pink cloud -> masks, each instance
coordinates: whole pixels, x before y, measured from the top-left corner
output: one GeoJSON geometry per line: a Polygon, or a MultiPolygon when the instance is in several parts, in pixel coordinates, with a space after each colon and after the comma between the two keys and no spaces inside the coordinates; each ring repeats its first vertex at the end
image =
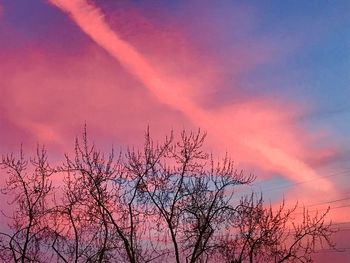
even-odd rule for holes
{"type": "MultiPolygon", "coordinates": [[[[214,59],[202,56],[195,51],[192,45],[182,34],[181,30],[175,26],[170,26],[170,36],[159,31],[137,12],[128,12],[123,16],[144,25],[144,35],[129,36],[125,28],[122,35],[126,38],[120,38],[118,26],[115,33],[104,21],[104,15],[92,6],[87,6],[84,1],[63,1],[56,0],[55,3],[63,5],[83,31],[111,55],[105,54],[101,49],[90,43],[83,47],[84,51],[82,55],[68,56],[64,53],[32,49],[28,52],[23,51],[1,56],[0,71],[4,73],[0,79],[1,93],[0,102],[2,114],[0,132],[5,135],[0,138],[2,149],[8,151],[19,148],[19,142],[24,142],[25,149],[39,142],[45,144],[61,157],[63,153],[72,150],[75,136],[80,134],[83,123],[87,122],[91,138],[109,147],[111,143],[118,147],[142,142],[144,129],[149,125],[154,138],[162,138],[170,129],[193,128],[200,127],[208,132],[207,142],[209,148],[220,155],[227,151],[237,162],[237,166],[259,167],[263,173],[277,172],[294,182],[316,179],[311,183],[296,187],[286,193],[285,197],[291,204],[298,200],[306,205],[337,199],[339,194],[330,178],[323,178],[317,167],[320,161],[336,152],[335,146],[327,144],[321,147],[314,147],[314,142],[318,142],[319,134],[311,134],[295,125],[295,118],[304,113],[305,109],[303,105],[281,104],[270,98],[247,98],[232,105],[217,107],[205,108],[201,102],[211,99],[213,91],[221,82],[221,71],[227,70],[214,59]]],[[[229,70],[237,74],[268,58],[268,54],[258,58],[242,46],[237,46],[227,54],[235,58],[229,70]]],[[[349,209],[333,209],[328,217],[337,222],[348,220],[349,209]]],[[[232,81],[232,91],[238,98],[243,96],[236,82],[232,81]]]]}
{"type": "MultiPolygon", "coordinates": [[[[0,99],[3,110],[2,123],[7,123],[4,129],[9,136],[5,139],[34,145],[38,142],[43,143],[60,153],[71,150],[74,136],[79,135],[84,121],[88,124],[91,138],[96,138],[103,144],[127,145],[142,142],[144,129],[149,125],[154,136],[160,138],[171,129],[192,128],[200,127],[208,132],[208,144],[210,149],[221,155],[227,150],[237,162],[239,167],[243,163],[260,169],[267,172],[277,172],[296,182],[319,177],[318,184],[309,184],[300,191],[290,191],[289,200],[306,199],[310,202],[322,194],[331,192],[335,189],[330,179],[322,179],[319,174],[310,164],[309,158],[319,159],[331,150],[326,147],[321,150],[311,147],[316,136],[296,127],[294,119],[305,111],[303,106],[278,103],[268,98],[249,98],[227,106],[204,108],[199,97],[209,100],[212,90],[220,81],[220,72],[224,69],[213,59],[199,55],[182,35],[180,29],[171,26],[171,39],[159,32],[138,13],[132,13],[133,20],[144,25],[147,33],[140,37],[133,37],[134,45],[123,39],[104,22],[104,15],[94,7],[86,5],[85,1],[58,1],[54,2],[65,7],[81,29],[112,56],[106,54],[93,44],[87,44],[82,55],[68,56],[64,53],[31,49],[30,52],[18,51],[14,54],[1,56],[0,70],[5,73],[0,80],[3,95],[0,99]]],[[[240,46],[235,54],[245,54],[247,61],[240,59],[230,71],[239,72],[244,68],[248,68],[266,57],[255,60],[253,55],[240,46]]],[[[232,91],[240,98],[243,94],[233,80],[232,91]]],[[[8,149],[13,149],[13,144],[8,144],[8,149]]]]}
{"type": "MultiPolygon", "coordinates": [[[[178,76],[167,76],[163,74],[142,54],[130,44],[124,40],[106,23],[103,13],[95,7],[82,0],[73,1],[57,0],[50,1],[67,13],[83,31],[120,63],[124,68],[144,85],[159,101],[182,113],[197,126],[203,127],[209,132],[216,142],[220,141],[220,145],[229,147],[229,152],[233,149],[239,151],[241,160],[252,159],[260,165],[278,171],[292,179],[303,179],[317,176],[316,172],[304,162],[301,155],[305,149],[301,145],[300,138],[302,134],[294,130],[288,123],[288,114],[280,114],[281,108],[277,108],[267,102],[252,103],[248,102],[228,109],[222,109],[218,111],[209,112],[198,106],[194,100],[187,96],[187,91],[191,90],[190,83],[178,76]]],[[[316,187],[326,192],[332,189],[332,183],[325,179],[316,187]]]]}
{"type": "Polygon", "coordinates": [[[54,148],[59,147],[60,154],[67,149],[71,149],[74,136],[79,135],[86,120],[92,138],[96,137],[109,144],[120,145],[132,144],[143,141],[143,131],[149,124],[159,137],[174,127],[174,123],[183,123],[187,128],[189,124],[178,111],[158,103],[152,95],[136,80],[131,78],[120,66],[101,50],[89,45],[81,48],[86,50],[81,55],[71,56],[57,51],[45,50],[16,51],[16,53],[3,55],[0,65],[0,71],[5,73],[0,80],[2,95],[0,101],[3,109],[2,116],[15,129],[24,130],[32,136],[19,137],[13,138],[14,132],[7,130],[7,132],[19,146],[19,142],[30,143],[34,146],[38,141],[54,148]]]}

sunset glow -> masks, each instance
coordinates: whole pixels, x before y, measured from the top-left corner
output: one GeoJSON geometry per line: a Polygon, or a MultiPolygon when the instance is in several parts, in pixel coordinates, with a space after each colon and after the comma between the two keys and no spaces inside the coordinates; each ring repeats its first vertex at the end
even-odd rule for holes
{"type": "MultiPolygon", "coordinates": [[[[266,2],[254,1],[250,4],[237,1],[203,1],[162,2],[158,1],[117,1],[49,0],[36,2],[32,6],[24,1],[5,1],[0,4],[0,111],[1,153],[18,152],[20,145],[29,153],[37,143],[46,145],[50,157],[55,161],[62,159],[65,152],[71,152],[75,136],[79,136],[86,122],[91,140],[104,149],[142,145],[144,131],[149,128],[154,137],[161,139],[171,131],[195,130],[199,128],[207,133],[206,148],[219,156],[227,154],[233,158],[238,169],[258,177],[252,188],[238,191],[261,191],[269,202],[276,206],[284,198],[287,204],[298,202],[311,210],[331,208],[328,218],[337,223],[350,224],[350,116],[348,99],[350,95],[350,57],[348,52],[350,5],[344,1],[333,3],[326,1],[266,2]]],[[[341,247],[348,248],[344,253],[321,252],[316,262],[326,262],[332,255],[343,262],[350,257],[348,228],[342,232],[342,227],[336,237],[341,247]]]]}

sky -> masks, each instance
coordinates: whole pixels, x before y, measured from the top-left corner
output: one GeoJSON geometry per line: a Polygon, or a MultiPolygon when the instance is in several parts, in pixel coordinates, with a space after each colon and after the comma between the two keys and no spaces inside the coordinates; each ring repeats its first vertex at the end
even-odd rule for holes
{"type": "Polygon", "coordinates": [[[227,152],[235,161],[238,168],[257,176],[256,183],[241,192],[262,191],[267,201],[276,204],[284,198],[291,203],[297,201],[313,210],[331,206],[329,217],[342,228],[336,237],[340,247],[349,248],[347,253],[319,252],[318,258],[337,257],[340,261],[350,257],[349,247],[350,205],[350,51],[350,1],[291,1],[226,1],[188,0],[170,1],[150,0],[146,1],[24,0],[1,0],[0,7],[0,153],[17,152],[21,144],[29,153],[38,143],[45,144],[53,160],[61,160],[64,152],[71,152],[75,137],[81,134],[83,126],[87,123],[89,135],[102,148],[142,145],[143,135],[148,126],[154,137],[161,140],[172,129],[176,132],[201,128],[208,133],[206,148],[221,157],[227,152]]]}

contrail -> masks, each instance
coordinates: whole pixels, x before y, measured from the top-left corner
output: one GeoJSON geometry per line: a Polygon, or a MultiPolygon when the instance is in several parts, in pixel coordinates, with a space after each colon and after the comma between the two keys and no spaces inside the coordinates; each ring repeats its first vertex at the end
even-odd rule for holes
{"type": "MultiPolygon", "coordinates": [[[[119,37],[117,33],[111,29],[109,25],[105,21],[103,13],[93,5],[84,0],[48,0],[54,5],[69,15],[72,20],[90,37],[120,63],[129,73],[133,75],[161,102],[168,105],[174,109],[181,111],[184,115],[197,125],[205,127],[207,131],[219,131],[219,134],[213,132],[211,136],[216,136],[219,140],[222,135],[233,134],[229,139],[234,140],[234,131],[229,131],[232,127],[224,120],[228,118],[221,118],[212,113],[208,113],[199,107],[184,94],[180,94],[177,87],[186,85],[187,84],[175,79],[165,81],[146,58],[127,42],[119,37]],[[215,126],[221,126],[220,130],[215,126]]],[[[298,177],[304,179],[317,176],[313,169],[297,158],[291,155],[279,148],[275,148],[265,142],[264,137],[258,138],[255,134],[245,131],[245,138],[240,141],[236,142],[261,155],[277,169],[294,180],[298,177]]],[[[329,181],[324,180],[314,187],[322,190],[329,191],[332,187],[329,181]]],[[[234,112],[226,111],[224,115],[234,114],[234,112]]]]}
{"type": "Polygon", "coordinates": [[[103,48],[125,68],[139,80],[162,102],[178,110],[195,112],[199,109],[189,100],[175,89],[166,88],[172,85],[164,82],[161,77],[141,54],[132,46],[117,35],[109,26],[106,22],[103,14],[99,9],[83,0],[50,0],[51,3],[55,5],[68,14],[71,18],[81,29],[84,32],[96,42],[99,46],[103,48]]]}

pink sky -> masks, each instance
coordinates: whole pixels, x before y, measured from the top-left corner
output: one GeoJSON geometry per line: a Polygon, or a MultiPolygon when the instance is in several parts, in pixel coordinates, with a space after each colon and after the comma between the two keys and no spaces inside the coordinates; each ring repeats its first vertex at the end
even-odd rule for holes
{"type": "MultiPolygon", "coordinates": [[[[38,142],[45,144],[55,158],[72,149],[74,137],[80,133],[85,122],[94,141],[108,148],[112,143],[115,147],[142,144],[143,132],[148,124],[155,137],[160,139],[172,129],[178,132],[182,129],[195,129],[200,128],[208,133],[207,148],[221,156],[227,151],[233,157],[238,167],[255,174],[259,181],[270,181],[265,188],[269,189],[284,184],[299,185],[296,187],[284,188],[282,193],[264,193],[278,203],[283,196],[291,203],[297,200],[306,205],[321,203],[332,204],[328,202],[350,196],[350,186],[343,176],[328,176],[334,173],[350,170],[346,165],[335,166],[331,161],[349,148],[336,139],[331,125],[304,125],[297,121],[312,112],[312,104],[304,100],[291,99],[267,92],[256,96],[243,89],[240,77],[256,68],[273,61],[285,51],[272,40],[260,38],[257,45],[266,52],[249,49],[250,42],[244,40],[232,41],[224,56],[218,55],[223,51],[211,41],[210,33],[220,29],[210,28],[200,36],[214,45],[205,52],[201,51],[194,33],[169,18],[161,25],[155,24],[151,17],[162,13],[156,9],[143,13],[141,9],[126,5],[122,10],[96,6],[83,0],[52,0],[44,6],[61,14],[60,21],[47,31],[63,35],[78,52],[72,53],[58,47],[59,41],[43,47],[47,40],[44,36],[41,44],[31,40],[21,49],[8,47],[9,52],[0,52],[1,91],[0,104],[1,114],[0,119],[1,143],[5,152],[16,151],[22,141],[26,150],[38,142]],[[227,82],[228,74],[234,76],[227,82]]],[[[253,31],[256,20],[254,8],[240,8],[234,12],[241,30],[253,31]]],[[[330,210],[330,218],[336,222],[349,222],[350,207],[330,210]]],[[[0,28],[14,42],[26,43],[26,38],[4,26],[0,28]]],[[[299,46],[293,43],[284,43],[287,50],[292,53],[299,46]]],[[[6,7],[0,7],[0,22],[5,20],[6,7]]],[[[349,203],[335,203],[334,207],[349,203]]]]}

